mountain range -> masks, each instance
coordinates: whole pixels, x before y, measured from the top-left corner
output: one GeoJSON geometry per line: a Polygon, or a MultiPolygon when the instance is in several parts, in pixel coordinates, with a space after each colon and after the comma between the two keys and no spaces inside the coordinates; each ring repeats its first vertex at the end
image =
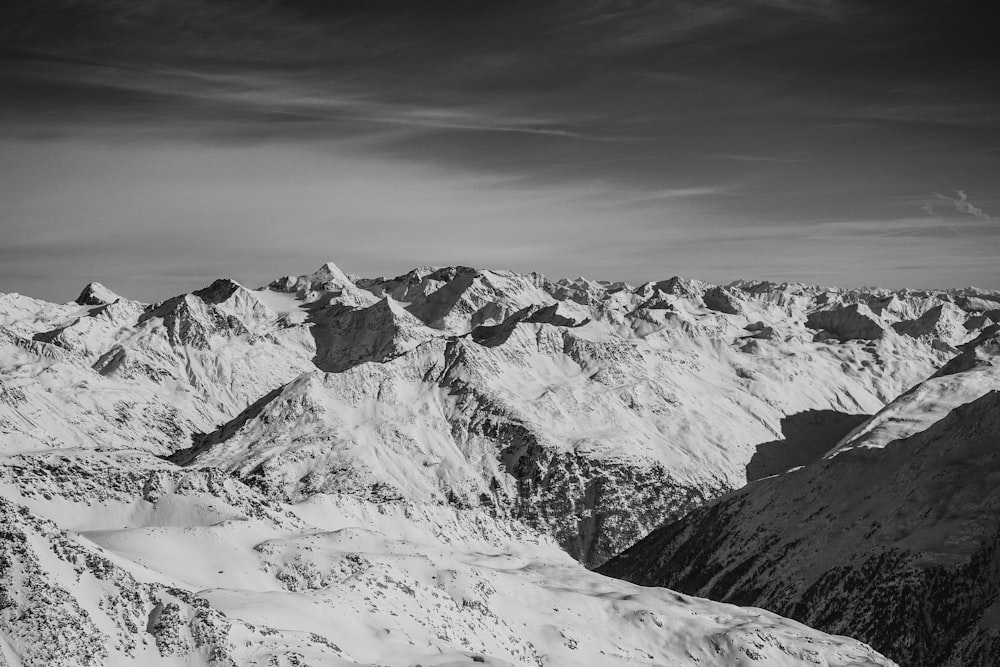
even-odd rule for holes
{"type": "Polygon", "coordinates": [[[16,294],[0,295],[0,618],[0,665],[189,664],[524,664],[939,664],[996,655],[996,534],[990,464],[998,424],[994,367],[1000,294],[985,290],[844,289],[750,281],[721,286],[677,278],[637,285],[458,267],[419,268],[394,278],[351,277],[332,264],[251,289],[228,278],[152,305],[131,301],[94,282],[73,303],[53,304],[16,294]]]}

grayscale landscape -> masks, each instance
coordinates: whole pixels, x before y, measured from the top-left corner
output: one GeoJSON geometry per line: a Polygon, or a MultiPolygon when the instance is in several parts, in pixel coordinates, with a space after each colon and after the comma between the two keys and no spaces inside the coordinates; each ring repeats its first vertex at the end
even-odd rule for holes
{"type": "Polygon", "coordinates": [[[653,666],[995,667],[1000,664],[1000,103],[996,25],[972,2],[878,7],[852,0],[597,1],[528,3],[271,0],[15,0],[0,11],[0,667],[653,666]]]}

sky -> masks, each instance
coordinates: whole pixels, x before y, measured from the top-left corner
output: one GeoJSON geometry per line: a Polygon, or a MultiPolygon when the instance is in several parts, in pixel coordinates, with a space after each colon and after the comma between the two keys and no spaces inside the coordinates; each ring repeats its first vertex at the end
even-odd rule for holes
{"type": "Polygon", "coordinates": [[[982,2],[875,3],[851,0],[534,1],[106,0],[4,0],[0,19],[0,290],[67,302],[94,279],[131,298],[155,302],[227,275],[251,287],[331,261],[359,276],[398,275],[416,266],[457,264],[637,283],[679,275],[722,283],[741,278],[847,286],[1000,288],[1000,30],[982,2]]]}

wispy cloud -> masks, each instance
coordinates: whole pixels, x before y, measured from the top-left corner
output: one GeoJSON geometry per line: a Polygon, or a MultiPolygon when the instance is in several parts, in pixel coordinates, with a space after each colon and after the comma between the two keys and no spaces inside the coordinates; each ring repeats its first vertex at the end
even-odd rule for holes
{"type": "Polygon", "coordinates": [[[1000,125],[1000,114],[992,103],[975,100],[968,101],[959,99],[954,99],[944,102],[919,100],[924,95],[919,95],[918,100],[903,104],[889,103],[870,105],[849,109],[844,112],[844,117],[861,120],[894,124],[926,125],[952,127],[989,127],[994,128],[1000,125]]]}
{"type": "MultiPolygon", "coordinates": [[[[163,117],[156,130],[161,131],[172,126],[183,129],[196,122],[209,131],[214,125],[219,132],[256,125],[268,136],[273,136],[284,125],[293,139],[303,124],[310,124],[313,138],[355,132],[358,126],[380,125],[418,129],[518,133],[566,138],[608,141],[617,137],[589,130],[571,119],[519,110],[503,100],[461,99],[451,95],[424,95],[422,99],[395,99],[348,80],[329,79],[321,81],[308,77],[280,76],[264,72],[202,72],[174,67],[135,68],[87,63],[71,63],[55,69],[42,63],[34,72],[37,81],[62,92],[65,108],[49,107],[44,110],[50,122],[55,118],[65,120],[70,131],[76,131],[82,106],[89,125],[110,124],[123,129],[129,125],[149,127],[151,115],[163,117]],[[345,121],[352,121],[353,127],[345,127],[345,121]]],[[[37,123],[37,116],[24,114],[23,122],[28,125],[37,123]]]]}
{"type": "Polygon", "coordinates": [[[628,192],[623,192],[615,197],[619,202],[638,203],[667,202],[667,201],[709,198],[730,194],[736,189],[734,185],[712,185],[710,186],[665,188],[650,191],[628,192]]]}
{"type": "Polygon", "coordinates": [[[709,159],[726,160],[738,162],[761,163],[795,163],[802,162],[803,158],[797,158],[767,155],[739,154],[714,154],[707,156],[709,159]]]}
{"type": "Polygon", "coordinates": [[[972,204],[969,200],[964,190],[955,190],[957,197],[952,197],[935,192],[935,197],[952,205],[956,211],[967,214],[979,219],[989,222],[996,223],[1000,223],[1000,218],[991,215],[987,213],[982,209],[972,204]]]}
{"type": "Polygon", "coordinates": [[[184,268],[257,266],[267,248],[281,248],[269,271],[351,247],[360,271],[383,270],[383,257],[399,257],[399,270],[412,263],[485,262],[575,275],[601,265],[603,277],[652,278],[667,270],[722,280],[774,270],[813,280],[851,281],[886,275],[898,284],[912,281],[892,266],[912,266],[942,248],[969,261],[928,265],[925,283],[997,280],[978,258],[1000,253],[996,182],[1000,154],[988,131],[1000,125],[1000,90],[988,85],[996,68],[994,22],[920,1],[900,8],[849,0],[725,0],[439,3],[206,0],[36,0],[0,3],[0,218],[2,271],[40,266],[61,281],[77,236],[108,241],[108,251],[80,245],[80,273],[108,265],[111,256],[133,256],[139,274],[161,254],[164,272],[190,256],[184,268]],[[940,174],[954,174],[977,203],[960,192],[934,197],[940,174]],[[175,237],[196,240],[165,254],[160,250],[175,237]],[[896,200],[916,191],[926,196],[906,199],[903,220],[896,200]],[[861,220],[852,224],[820,224],[828,219],[861,220]]]}
{"type": "Polygon", "coordinates": [[[848,7],[845,3],[838,0],[756,0],[755,4],[780,10],[826,20],[843,20],[848,12],[848,7]]]}

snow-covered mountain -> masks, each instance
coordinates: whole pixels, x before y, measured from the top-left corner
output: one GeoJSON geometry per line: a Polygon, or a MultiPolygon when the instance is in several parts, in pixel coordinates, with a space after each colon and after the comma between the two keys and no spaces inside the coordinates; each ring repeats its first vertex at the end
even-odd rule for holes
{"type": "Polygon", "coordinates": [[[486,508],[499,517],[521,519],[548,532],[583,563],[598,565],[658,525],[758,475],[782,470],[821,455],[798,442],[819,434],[831,446],[847,429],[938,369],[964,343],[1000,317],[1000,297],[992,293],[821,289],[797,285],[740,282],[723,288],[677,278],[635,287],[582,280],[553,282],[540,275],[465,268],[417,269],[394,279],[359,279],[328,263],[312,274],[275,280],[265,289],[249,290],[228,279],[149,307],[122,299],[101,285],[88,286],[75,304],[48,304],[12,294],[0,298],[0,343],[5,364],[0,419],[3,452],[13,453],[65,447],[138,448],[193,466],[209,465],[233,472],[277,500],[295,501],[318,491],[486,508]]]}
{"type": "Polygon", "coordinates": [[[645,585],[661,585],[735,603],[765,607],[830,632],[850,632],[905,665],[993,665],[1000,656],[1000,439],[1000,327],[991,326],[932,377],[902,395],[846,437],[820,461],[754,483],[656,531],[601,568],[602,572],[645,585]]]}
{"type": "MultiPolygon", "coordinates": [[[[137,303],[91,283],[74,303],[52,304],[14,294],[0,295],[0,490],[5,533],[0,549],[0,656],[10,664],[527,664],[890,664],[862,644],[817,632],[760,610],[746,610],[610,580],[583,568],[601,563],[662,524],[756,478],[816,460],[852,428],[946,365],[970,340],[980,347],[1000,315],[1000,294],[983,291],[844,290],[757,282],[718,286],[676,278],[638,286],[458,267],[417,269],[396,278],[357,278],[328,263],[312,274],[284,277],[256,290],[226,279],[156,304],[137,303]]],[[[857,438],[919,421],[883,418],[857,438]]]]}

